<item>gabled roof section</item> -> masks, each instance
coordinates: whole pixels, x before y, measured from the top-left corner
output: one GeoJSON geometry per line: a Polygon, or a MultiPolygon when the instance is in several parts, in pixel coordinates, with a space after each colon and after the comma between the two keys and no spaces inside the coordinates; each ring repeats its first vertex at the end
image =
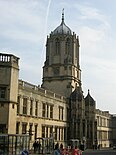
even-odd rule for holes
{"type": "Polygon", "coordinates": [[[80,87],[76,87],[76,89],[71,93],[70,98],[72,101],[76,101],[77,100],[79,102],[81,102],[83,98],[83,92],[81,87],[79,86],[80,87]]]}
{"type": "Polygon", "coordinates": [[[95,100],[91,97],[89,89],[88,88],[88,93],[86,97],[85,98],[85,105],[89,105],[90,103],[91,106],[95,105],[95,100]]]}

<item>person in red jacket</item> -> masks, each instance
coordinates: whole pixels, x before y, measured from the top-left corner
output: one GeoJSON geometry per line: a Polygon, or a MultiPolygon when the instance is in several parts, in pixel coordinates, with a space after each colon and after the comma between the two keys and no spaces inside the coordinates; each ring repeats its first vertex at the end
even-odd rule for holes
{"type": "Polygon", "coordinates": [[[72,153],[72,155],[79,155],[79,151],[76,145],[72,153]]]}

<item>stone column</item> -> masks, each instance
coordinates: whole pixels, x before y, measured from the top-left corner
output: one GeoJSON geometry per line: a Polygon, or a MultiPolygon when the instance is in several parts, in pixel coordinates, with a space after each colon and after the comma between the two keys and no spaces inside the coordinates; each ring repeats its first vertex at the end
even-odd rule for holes
{"type": "Polygon", "coordinates": [[[19,125],[19,134],[22,134],[22,122],[20,122],[19,125]]]}
{"type": "Polygon", "coordinates": [[[38,137],[42,137],[42,129],[41,124],[38,124],[38,129],[39,133],[38,131],[38,137]]]}
{"type": "Polygon", "coordinates": [[[58,127],[56,125],[56,139],[54,140],[58,140],[58,127]]]}

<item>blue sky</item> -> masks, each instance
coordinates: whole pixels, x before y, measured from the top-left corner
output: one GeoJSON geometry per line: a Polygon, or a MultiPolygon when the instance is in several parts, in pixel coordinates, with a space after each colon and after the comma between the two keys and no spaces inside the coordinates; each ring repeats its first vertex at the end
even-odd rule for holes
{"type": "Polygon", "coordinates": [[[66,25],[70,27],[72,31],[79,35],[80,43],[80,64],[82,72],[82,86],[85,97],[87,94],[87,90],[89,89],[92,96],[95,100],[98,108],[102,110],[108,110],[112,113],[116,113],[116,51],[116,13],[115,7],[116,5],[116,0],[0,0],[0,53],[11,53],[19,57],[20,57],[20,69],[19,78],[23,80],[37,85],[41,85],[42,77],[42,67],[44,63],[45,57],[45,51],[46,37],[60,24],[61,20],[61,14],[63,7],[65,14],[65,21],[66,25]]]}

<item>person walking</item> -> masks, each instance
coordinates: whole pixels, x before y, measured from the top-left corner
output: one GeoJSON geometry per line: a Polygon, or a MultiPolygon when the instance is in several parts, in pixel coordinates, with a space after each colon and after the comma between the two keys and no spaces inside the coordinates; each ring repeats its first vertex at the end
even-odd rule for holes
{"type": "Polygon", "coordinates": [[[37,143],[36,140],[33,144],[34,149],[34,153],[36,153],[37,149],[37,143]]]}

